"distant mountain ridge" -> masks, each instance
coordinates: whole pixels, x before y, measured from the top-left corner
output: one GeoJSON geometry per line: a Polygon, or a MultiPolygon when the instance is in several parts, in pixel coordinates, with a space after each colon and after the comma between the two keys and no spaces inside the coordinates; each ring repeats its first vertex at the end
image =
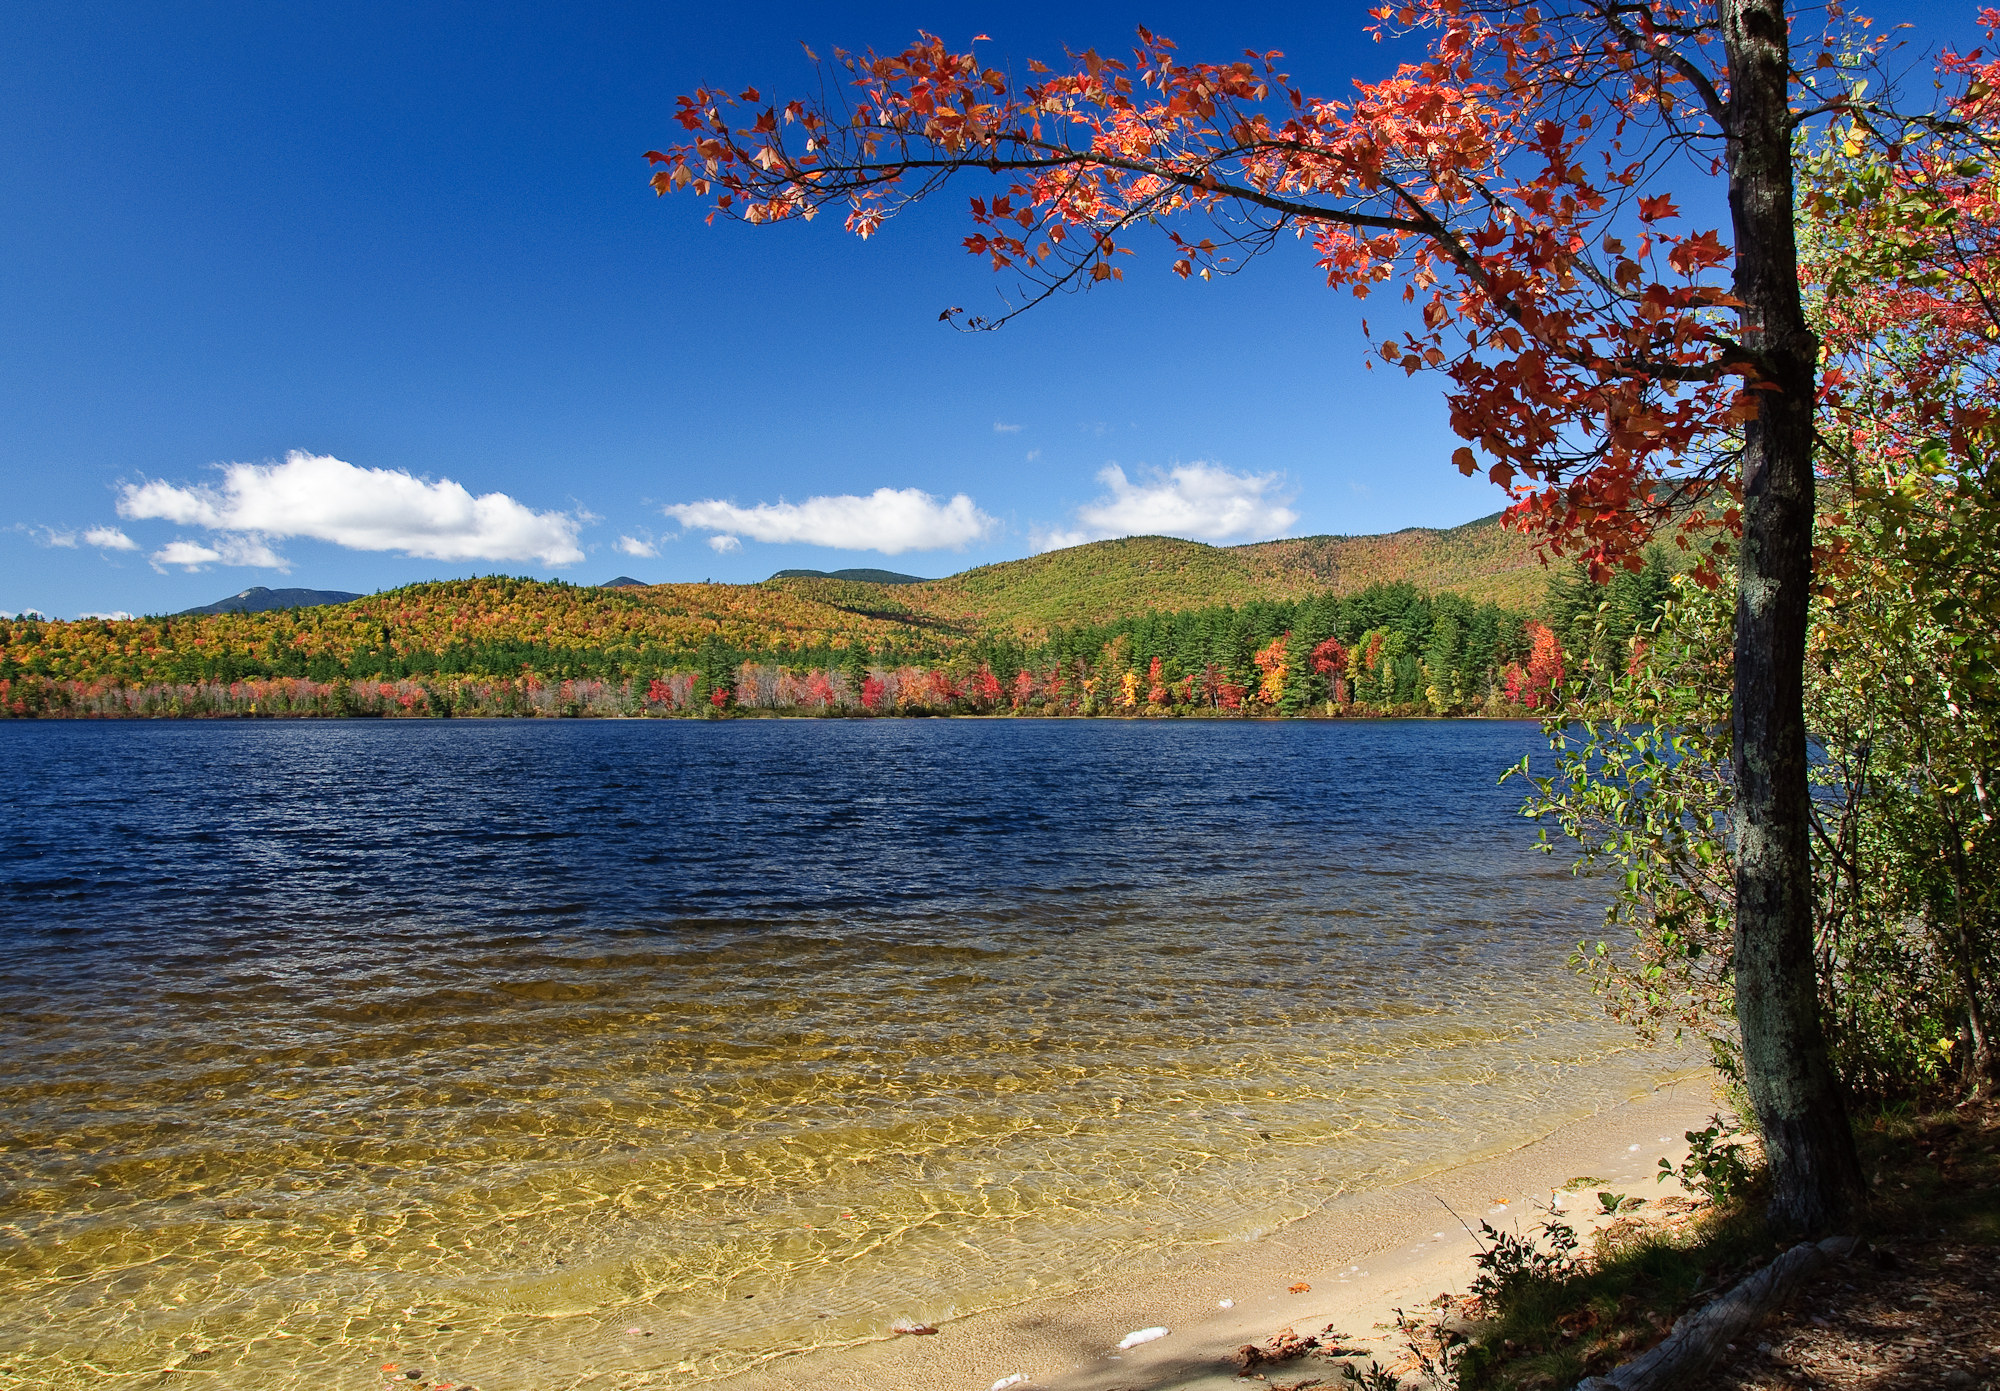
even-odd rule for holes
{"type": "Polygon", "coordinates": [[[831,578],[785,578],[783,573],[764,583],[858,615],[901,620],[933,631],[1002,632],[1030,639],[1050,629],[1102,623],[1151,611],[1181,611],[1262,600],[1293,600],[1328,592],[1348,594],[1378,583],[1407,582],[1428,593],[1448,592],[1526,612],[1540,611],[1547,597],[1548,573],[1529,538],[1502,525],[1498,513],[1449,529],[1411,528],[1383,535],[1303,537],[1223,547],[1178,538],[1151,536],[1099,541],[892,588],[831,578]]]}
{"type": "Polygon", "coordinates": [[[1354,595],[1382,585],[1408,585],[1422,595],[1454,594],[1529,617],[1549,611],[1551,574],[1528,537],[1502,526],[1496,516],[1442,530],[1416,528],[1386,535],[1305,537],[1226,547],[1160,536],[1099,541],[925,581],[895,574],[896,583],[834,577],[780,576],[755,584],[677,583],[605,586],[498,576],[417,583],[364,596],[338,591],[252,588],[182,616],[70,624],[0,620],[0,662],[59,678],[121,681],[224,680],[260,672],[327,680],[349,671],[406,675],[468,671],[565,679],[756,658],[785,665],[836,664],[854,652],[927,661],[996,640],[1035,646],[1059,628],[1073,631],[1146,616],[1354,595]]]}
{"type": "Polygon", "coordinates": [[[825,579],[886,585],[924,584],[933,582],[920,577],[874,568],[850,568],[831,572],[808,569],[786,569],[775,572],[771,579],[801,578],[812,579],[825,579]]]}
{"type": "Polygon", "coordinates": [[[253,586],[237,594],[211,604],[182,610],[174,616],[188,616],[259,612],[281,609],[315,607],[348,603],[366,596],[358,593],[300,588],[271,589],[263,586],[253,586]]]}

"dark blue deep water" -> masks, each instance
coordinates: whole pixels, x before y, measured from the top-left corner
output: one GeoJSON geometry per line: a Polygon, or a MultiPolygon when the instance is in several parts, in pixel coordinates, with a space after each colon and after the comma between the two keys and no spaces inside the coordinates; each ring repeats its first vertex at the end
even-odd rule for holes
{"type": "Polygon", "coordinates": [[[1360,883],[1431,908],[1462,903],[1462,875],[1540,916],[1588,898],[1563,889],[1564,865],[1525,853],[1533,830],[1518,814],[1523,784],[1498,785],[1499,773],[1542,744],[1535,726],[1517,722],[1280,723],[888,720],[880,721],[53,723],[0,725],[10,776],[0,790],[7,947],[49,965],[8,981],[55,989],[134,950],[212,960],[247,933],[260,951],[302,949],[316,960],[330,938],[383,943],[432,931],[580,936],[720,927],[976,933],[988,919],[1088,931],[1082,911],[1167,898],[1219,912],[1269,898],[1320,900],[1360,883]]]}

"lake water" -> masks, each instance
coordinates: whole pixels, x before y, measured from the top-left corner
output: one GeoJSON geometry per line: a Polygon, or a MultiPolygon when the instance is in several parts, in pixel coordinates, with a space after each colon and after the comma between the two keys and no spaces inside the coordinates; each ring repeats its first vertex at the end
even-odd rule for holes
{"type": "Polygon", "coordinates": [[[953,721],[155,723],[0,724],[0,1373],[0,1387],[377,1388],[389,1362],[485,1391],[695,1384],[785,1349],[847,1341],[1076,1285],[1207,1242],[1249,1238],[1347,1192],[1513,1144],[1686,1068],[1684,1060],[1639,1052],[1560,965],[1600,918],[1591,887],[1539,852],[1500,771],[1541,744],[1534,725],[1520,724],[953,721]]]}

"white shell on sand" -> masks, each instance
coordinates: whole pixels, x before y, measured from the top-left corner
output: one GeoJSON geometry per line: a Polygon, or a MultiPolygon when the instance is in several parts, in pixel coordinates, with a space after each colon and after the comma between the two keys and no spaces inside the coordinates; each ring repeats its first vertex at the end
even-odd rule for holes
{"type": "Polygon", "coordinates": [[[1116,1345],[1121,1349],[1127,1349],[1168,1336],[1170,1330],[1165,1327],[1151,1327],[1129,1333],[1116,1345]]]}

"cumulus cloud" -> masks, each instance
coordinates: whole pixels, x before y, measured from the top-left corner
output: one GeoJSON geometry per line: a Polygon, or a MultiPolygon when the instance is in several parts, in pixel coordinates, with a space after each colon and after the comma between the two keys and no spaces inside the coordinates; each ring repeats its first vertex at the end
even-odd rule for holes
{"type": "Polygon", "coordinates": [[[741,543],[738,537],[728,534],[718,534],[710,537],[708,541],[710,548],[720,554],[724,554],[741,550],[741,543]]]}
{"type": "Polygon", "coordinates": [[[359,467],[332,457],[292,451],[282,463],[225,465],[221,485],[176,486],[160,479],[124,486],[117,505],[121,517],[159,519],[235,535],[217,539],[211,547],[179,540],[155,555],[156,564],[214,563],[187,559],[198,551],[214,551],[213,559],[230,564],[273,563],[229,558],[232,543],[238,554],[271,553],[260,538],[307,537],[357,550],[396,551],[415,557],[440,560],[539,560],[551,565],[573,564],[585,558],[576,541],[583,518],[560,511],[537,512],[501,492],[475,496],[455,480],[426,481],[401,470],[359,467]]]}
{"type": "Polygon", "coordinates": [[[168,565],[182,565],[191,572],[212,564],[221,562],[223,558],[220,551],[189,541],[175,541],[152,553],[151,560],[156,569],[163,569],[168,565]]]}
{"type": "Polygon", "coordinates": [[[137,551],[139,545],[117,527],[101,526],[88,529],[82,533],[83,543],[102,549],[124,551],[137,551]]]}
{"type": "Polygon", "coordinates": [[[998,523],[978,509],[970,497],[961,493],[944,502],[916,488],[895,490],[884,487],[867,496],[843,495],[812,497],[800,503],[766,503],[747,508],[715,499],[667,506],[663,512],[689,528],[728,534],[709,541],[719,550],[732,548],[737,534],[766,543],[804,543],[839,549],[873,550],[892,555],[912,550],[957,549],[988,534],[998,523]]]}
{"type": "Polygon", "coordinates": [[[36,534],[44,546],[73,549],[81,544],[108,550],[132,551],[138,549],[138,545],[117,528],[103,526],[86,529],[80,533],[70,529],[60,530],[44,526],[16,528],[36,534]]]}
{"type": "Polygon", "coordinates": [[[1239,474],[1213,464],[1199,461],[1152,474],[1144,481],[1134,483],[1117,464],[1110,464],[1097,475],[1110,494],[1076,510],[1077,526],[1034,530],[1030,537],[1037,550],[1047,551],[1099,539],[1137,535],[1170,535],[1205,541],[1244,540],[1280,535],[1299,519],[1289,505],[1282,474],[1239,474]]]}
{"type": "Polygon", "coordinates": [[[1024,427],[1020,424],[995,421],[993,427],[994,433],[1007,434],[1017,433],[1024,427]]]}
{"type": "Polygon", "coordinates": [[[260,537],[224,534],[216,538],[213,546],[185,540],[176,540],[154,552],[149,558],[154,568],[163,571],[168,565],[178,565],[190,572],[201,570],[212,564],[275,569],[289,572],[289,562],[270,548],[260,537]]]}
{"type": "Polygon", "coordinates": [[[77,616],[79,620],[88,620],[92,619],[112,621],[129,621],[135,618],[134,613],[120,610],[103,612],[88,612],[82,613],[77,616]]]}
{"type": "Polygon", "coordinates": [[[620,535],[614,548],[621,553],[639,558],[653,558],[658,556],[657,547],[650,541],[627,535],[620,535]]]}
{"type": "Polygon", "coordinates": [[[1030,527],[1030,546],[1038,553],[1067,548],[1104,538],[1090,532],[1076,529],[1038,527],[1030,527]]]}

